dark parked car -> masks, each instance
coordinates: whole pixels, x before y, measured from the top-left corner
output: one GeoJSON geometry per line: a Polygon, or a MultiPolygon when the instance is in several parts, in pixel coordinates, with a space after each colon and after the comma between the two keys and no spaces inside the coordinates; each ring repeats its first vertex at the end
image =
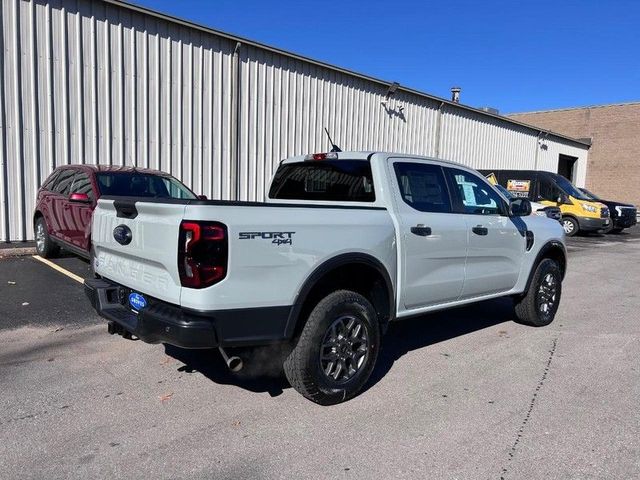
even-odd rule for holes
{"type": "Polygon", "coordinates": [[[120,167],[85,165],[70,165],[56,168],[38,191],[34,216],[34,227],[37,253],[44,258],[55,256],[61,247],[87,259],[91,258],[91,225],[92,215],[98,199],[102,196],[129,196],[163,198],[192,199],[199,198],[183,184],[168,174],[159,171],[129,167],[120,167]]]}
{"type": "Polygon", "coordinates": [[[623,203],[609,200],[605,200],[600,198],[586,189],[580,188],[583,193],[592,199],[604,204],[609,208],[612,222],[609,229],[604,231],[615,233],[619,233],[624,229],[636,225],[637,221],[637,210],[635,206],[631,204],[623,203]]]}

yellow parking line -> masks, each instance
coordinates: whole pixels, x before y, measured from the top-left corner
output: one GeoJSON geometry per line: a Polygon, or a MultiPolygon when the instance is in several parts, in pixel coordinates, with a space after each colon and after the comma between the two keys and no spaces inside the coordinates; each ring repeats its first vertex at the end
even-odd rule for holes
{"type": "Polygon", "coordinates": [[[84,279],[81,277],[69,271],[50,261],[37,255],[33,255],[33,258],[41,262],[57,271],[78,282],[82,284],[84,283],[84,279]]]}

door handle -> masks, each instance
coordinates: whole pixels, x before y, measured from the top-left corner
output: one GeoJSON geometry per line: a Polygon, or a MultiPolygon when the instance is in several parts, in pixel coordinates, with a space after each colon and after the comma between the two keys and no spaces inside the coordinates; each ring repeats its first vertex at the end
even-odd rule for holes
{"type": "Polygon", "coordinates": [[[472,228],[473,233],[477,234],[478,235],[484,236],[488,234],[488,228],[479,225],[476,226],[472,228]]]}
{"type": "Polygon", "coordinates": [[[431,235],[432,231],[431,228],[426,226],[422,224],[418,224],[410,229],[413,234],[420,236],[427,236],[431,235]]]}

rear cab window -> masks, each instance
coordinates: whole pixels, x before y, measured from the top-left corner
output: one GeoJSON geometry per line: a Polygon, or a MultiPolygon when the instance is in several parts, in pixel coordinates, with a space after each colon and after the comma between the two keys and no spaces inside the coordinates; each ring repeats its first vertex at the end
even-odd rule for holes
{"type": "Polygon", "coordinates": [[[269,193],[269,199],[356,202],[375,202],[375,195],[370,163],[368,160],[327,160],[311,161],[283,164],[279,167],[273,179],[269,193]]]}

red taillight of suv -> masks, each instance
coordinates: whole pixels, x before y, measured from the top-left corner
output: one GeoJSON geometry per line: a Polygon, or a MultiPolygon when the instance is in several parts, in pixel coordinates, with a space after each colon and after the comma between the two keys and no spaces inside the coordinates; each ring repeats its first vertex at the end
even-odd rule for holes
{"type": "Polygon", "coordinates": [[[226,276],[228,255],[227,229],[225,225],[215,222],[183,221],[180,226],[178,256],[178,268],[182,286],[192,288],[206,288],[220,281],[226,276]]]}

